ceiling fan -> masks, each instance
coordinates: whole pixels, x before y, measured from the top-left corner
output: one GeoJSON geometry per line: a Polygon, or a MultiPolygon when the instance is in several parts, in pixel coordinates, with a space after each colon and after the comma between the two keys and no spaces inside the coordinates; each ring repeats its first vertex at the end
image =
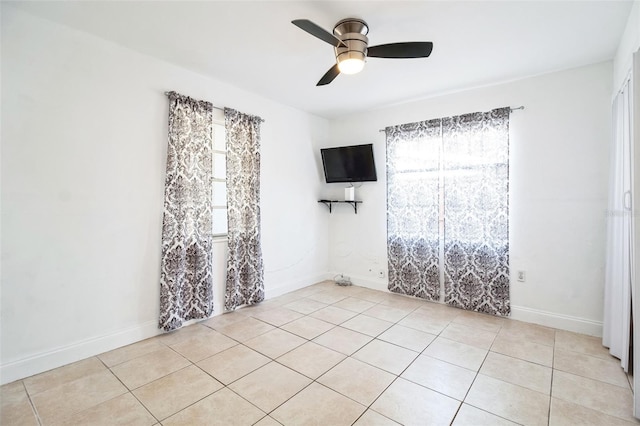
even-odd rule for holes
{"type": "Polygon", "coordinates": [[[331,83],[340,73],[349,74],[355,74],[363,69],[366,57],[391,58],[420,58],[427,57],[431,54],[433,47],[433,42],[406,42],[383,44],[369,47],[367,35],[369,30],[367,23],[361,19],[353,18],[347,18],[338,22],[333,29],[333,34],[307,19],[292,20],[293,24],[310,34],[334,46],[336,58],[336,64],[327,71],[316,85],[321,86],[331,83]]]}

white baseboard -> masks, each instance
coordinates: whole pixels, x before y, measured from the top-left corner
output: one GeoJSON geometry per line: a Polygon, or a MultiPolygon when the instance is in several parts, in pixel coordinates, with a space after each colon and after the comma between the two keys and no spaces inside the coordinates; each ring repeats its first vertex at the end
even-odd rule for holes
{"type": "Polygon", "coordinates": [[[300,289],[319,282],[330,279],[334,276],[330,273],[326,272],[327,273],[321,273],[301,280],[289,281],[265,290],[265,300],[276,297],[289,292],[300,289]]]}
{"type": "Polygon", "coordinates": [[[0,365],[0,384],[5,384],[84,359],[160,334],[157,321],[149,321],[140,325],[121,330],[111,334],[95,337],[33,355],[0,365]]]}
{"type": "MultiPolygon", "coordinates": [[[[516,306],[512,305],[510,318],[516,320],[542,325],[549,327],[600,337],[602,336],[602,322],[582,318],[573,316],[544,311],[521,306],[516,306]]],[[[350,276],[352,283],[356,285],[382,291],[388,291],[388,283],[387,279],[380,279],[373,277],[367,277],[346,273],[344,274],[350,276]]]]}
{"type": "Polygon", "coordinates": [[[602,331],[603,323],[598,321],[591,320],[578,317],[555,313],[519,306],[511,305],[511,319],[527,322],[564,330],[580,333],[598,337],[602,337],[602,331]]]}
{"type": "Polygon", "coordinates": [[[386,279],[381,279],[373,277],[367,277],[355,275],[350,276],[350,277],[353,284],[359,286],[369,288],[375,290],[383,291],[388,292],[388,283],[386,279]]]}
{"type": "MultiPolygon", "coordinates": [[[[96,355],[152,337],[162,333],[154,320],[113,333],[88,339],[16,360],[0,365],[0,384],[5,384],[96,355]]],[[[523,321],[599,337],[602,333],[602,322],[518,306],[512,306],[511,319],[523,321]]],[[[265,296],[269,299],[334,277],[335,273],[326,272],[302,280],[290,281],[273,288],[267,289],[265,296]]],[[[364,287],[387,292],[387,280],[354,275],[350,275],[353,284],[364,287]]]]}
{"type": "MultiPolygon", "coordinates": [[[[5,384],[53,369],[124,346],[155,336],[162,333],[158,328],[158,323],[154,320],[109,334],[91,338],[43,352],[31,355],[21,359],[0,364],[0,384],[5,384]]],[[[266,298],[270,298],[332,278],[331,273],[322,273],[300,280],[287,282],[276,287],[266,289],[266,298]]],[[[184,322],[184,327],[199,321],[199,320],[184,322]]],[[[220,315],[225,310],[221,309],[213,315],[220,315]]]]}

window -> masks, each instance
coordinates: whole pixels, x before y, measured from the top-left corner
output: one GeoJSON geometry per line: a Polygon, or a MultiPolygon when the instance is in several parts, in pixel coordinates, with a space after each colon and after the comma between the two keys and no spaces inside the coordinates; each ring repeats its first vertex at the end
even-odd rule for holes
{"type": "Polygon", "coordinates": [[[498,315],[508,315],[510,311],[509,286],[508,199],[509,107],[391,127],[386,129],[387,151],[387,224],[389,267],[389,287],[391,291],[444,302],[456,307],[498,315]]]}
{"type": "Polygon", "coordinates": [[[213,237],[223,237],[227,235],[227,208],[226,185],[226,137],[224,121],[214,120],[212,140],[213,147],[212,170],[213,179],[212,186],[212,195],[213,205],[212,207],[213,237]]]}

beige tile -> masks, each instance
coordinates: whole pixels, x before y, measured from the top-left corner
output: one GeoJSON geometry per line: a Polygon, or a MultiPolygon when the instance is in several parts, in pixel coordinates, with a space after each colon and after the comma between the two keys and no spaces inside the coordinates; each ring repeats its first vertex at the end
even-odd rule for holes
{"type": "Polygon", "coordinates": [[[480,373],[507,382],[549,395],[551,388],[552,369],[544,366],[504,355],[498,353],[490,352],[487,357],[480,370],[480,373]]]}
{"type": "Polygon", "coordinates": [[[371,404],[395,379],[394,375],[352,358],[347,358],[316,380],[318,382],[358,402],[367,406],[371,404]]]}
{"type": "Polygon", "coordinates": [[[399,321],[406,316],[412,312],[415,308],[399,307],[395,307],[382,304],[379,304],[363,312],[363,314],[372,317],[382,320],[394,323],[399,321]]]}
{"type": "Polygon", "coordinates": [[[282,326],[281,328],[306,339],[312,339],[335,327],[335,325],[325,321],[315,318],[309,316],[305,316],[282,326]]]}
{"type": "Polygon", "coordinates": [[[189,338],[171,346],[171,348],[193,362],[197,362],[238,344],[236,341],[214,330],[209,330],[208,332],[189,338]]]}
{"type": "Polygon", "coordinates": [[[451,320],[432,317],[424,311],[416,310],[401,320],[398,324],[424,332],[437,335],[450,323],[451,320]]]}
{"type": "Polygon", "coordinates": [[[247,316],[237,311],[225,313],[215,316],[201,323],[201,324],[213,329],[217,330],[228,325],[235,323],[247,318],[247,316]]]}
{"type": "Polygon", "coordinates": [[[312,342],[308,342],[303,345],[285,354],[277,359],[278,362],[312,379],[315,379],[333,367],[345,358],[345,355],[325,347],[312,342]]]}
{"type": "Polygon", "coordinates": [[[93,357],[70,364],[27,378],[23,380],[25,386],[31,397],[33,395],[73,381],[95,373],[106,371],[107,369],[101,361],[97,357],[93,357]]]}
{"type": "Polygon", "coordinates": [[[365,334],[360,333],[340,327],[335,327],[313,340],[315,341],[313,342],[349,356],[373,339],[365,334]]]}
{"type": "Polygon", "coordinates": [[[490,351],[499,353],[549,367],[552,367],[553,357],[553,347],[533,342],[512,339],[499,333],[494,342],[490,351]]]}
{"type": "Polygon", "coordinates": [[[288,309],[279,307],[274,309],[254,315],[254,318],[261,320],[269,324],[279,327],[283,325],[304,316],[298,312],[288,309]]]}
{"type": "Polygon", "coordinates": [[[421,352],[437,337],[435,335],[427,333],[414,329],[396,324],[377,337],[378,339],[392,343],[414,351],[421,352]]]}
{"type": "Polygon", "coordinates": [[[576,352],[557,349],[554,355],[554,368],[563,371],[601,381],[629,389],[629,382],[625,373],[620,364],[620,360],[613,357],[608,359],[600,358],[576,352]]]}
{"type": "Polygon", "coordinates": [[[269,412],[297,393],[309,384],[311,380],[304,376],[294,371],[275,362],[272,362],[264,366],[231,384],[229,388],[264,411],[269,412]]]}
{"type": "Polygon", "coordinates": [[[326,290],[321,291],[310,294],[307,298],[321,302],[327,304],[333,304],[340,301],[340,300],[345,299],[349,295],[342,293],[338,293],[334,291],[326,290]]]}
{"type": "Polygon", "coordinates": [[[341,324],[341,327],[347,328],[373,337],[377,336],[392,326],[393,323],[362,315],[359,315],[341,324]]]}
{"type": "Polygon", "coordinates": [[[444,304],[430,302],[424,304],[414,311],[417,314],[421,314],[426,315],[435,320],[451,322],[467,311],[449,306],[444,304]]]}
{"type": "Polygon", "coordinates": [[[160,335],[152,338],[168,346],[173,345],[190,338],[210,332],[211,329],[199,323],[183,327],[179,329],[166,333],[160,335]]]}
{"type": "Polygon", "coordinates": [[[227,385],[266,364],[271,361],[269,358],[243,345],[237,345],[204,360],[198,363],[198,366],[224,384],[227,385]]]}
{"type": "Polygon", "coordinates": [[[547,425],[550,397],[541,393],[486,376],[482,374],[478,374],[466,398],[465,403],[518,423],[530,425],[547,425]]]}
{"type": "Polygon", "coordinates": [[[5,425],[37,425],[39,424],[28,397],[22,381],[18,381],[10,384],[3,385],[0,389],[0,424],[5,425]]]}
{"type": "Polygon", "coordinates": [[[131,393],[127,393],[80,412],[66,419],[58,424],[63,425],[74,426],[81,425],[102,426],[123,425],[121,426],[138,425],[153,425],[158,422],[131,393]]]}
{"type": "Polygon", "coordinates": [[[370,408],[375,411],[399,423],[409,425],[449,425],[454,417],[461,402],[403,379],[399,377],[374,403],[370,408]]]}
{"type": "Polygon", "coordinates": [[[213,425],[225,426],[230,425],[247,426],[252,425],[265,416],[265,413],[227,388],[224,388],[220,390],[162,422],[163,426],[170,426],[213,425]]]}
{"type": "Polygon", "coordinates": [[[220,328],[217,330],[237,341],[243,342],[274,329],[275,327],[262,321],[249,317],[242,320],[220,328]]]}
{"type": "Polygon", "coordinates": [[[137,389],[133,393],[156,418],[162,420],[183,409],[223,387],[221,383],[214,379],[206,373],[195,366],[192,365],[148,384],[137,389]]]}
{"type": "Polygon", "coordinates": [[[370,409],[368,409],[354,424],[354,426],[400,426],[399,424],[388,418],[370,409]]]}
{"type": "Polygon", "coordinates": [[[268,299],[268,301],[278,305],[283,306],[289,303],[291,303],[302,299],[302,296],[299,296],[290,292],[291,293],[286,293],[279,296],[268,299]]]}
{"type": "Polygon", "coordinates": [[[473,381],[476,376],[476,372],[427,356],[421,355],[401,374],[403,378],[456,399],[462,401],[466,395],[473,381]]]}
{"type": "Polygon", "coordinates": [[[591,409],[584,406],[579,405],[556,398],[552,398],[549,422],[549,426],[571,426],[575,425],[590,426],[628,426],[638,424],[637,421],[629,422],[591,409]]]}
{"type": "Polygon", "coordinates": [[[244,344],[249,347],[273,359],[274,359],[284,354],[305,343],[306,340],[296,335],[280,329],[275,329],[247,341],[244,344]]]}
{"type": "Polygon", "coordinates": [[[314,312],[310,316],[336,325],[340,324],[357,315],[357,313],[343,309],[332,306],[327,307],[314,312]]]}
{"type": "Polygon", "coordinates": [[[452,425],[455,426],[477,426],[481,425],[502,426],[515,426],[518,424],[508,420],[466,404],[462,404],[456,416],[452,425]]]}
{"type": "Polygon", "coordinates": [[[265,416],[265,417],[255,424],[255,426],[281,426],[281,423],[278,422],[271,417],[269,416],[265,416]]]}
{"type": "Polygon", "coordinates": [[[488,351],[483,349],[450,340],[438,336],[423,352],[424,354],[477,372],[485,358],[488,351]]]}
{"type": "Polygon", "coordinates": [[[98,357],[106,366],[111,367],[116,365],[158,350],[164,347],[164,344],[157,339],[148,339],[126,346],[98,355],[98,357]]]}
{"type": "Polygon", "coordinates": [[[520,340],[550,346],[554,346],[556,330],[554,329],[535,324],[527,323],[514,320],[504,321],[500,334],[512,340],[520,340]]]}
{"type": "Polygon", "coordinates": [[[611,356],[607,348],[602,345],[602,339],[600,338],[561,330],[556,331],[555,348],[559,349],[577,352],[609,360],[611,356]]]}
{"type": "Polygon", "coordinates": [[[497,333],[476,328],[469,327],[458,323],[450,323],[442,332],[439,336],[452,340],[488,350],[492,345],[497,333]]]}
{"type": "Polygon", "coordinates": [[[352,357],[389,372],[395,375],[401,374],[415,359],[418,355],[418,353],[396,345],[376,339],[375,339],[352,355],[352,357]]]}
{"type": "Polygon", "coordinates": [[[246,316],[252,317],[258,314],[261,314],[266,312],[277,308],[281,306],[279,303],[271,301],[266,301],[255,304],[243,307],[235,311],[246,316]]]}
{"type": "Polygon", "coordinates": [[[386,292],[379,291],[366,288],[362,288],[357,294],[357,298],[365,300],[371,302],[376,303],[376,304],[381,302],[387,300],[390,293],[386,292]]]}
{"type": "Polygon", "coordinates": [[[307,315],[320,309],[327,307],[328,305],[324,303],[309,299],[303,298],[284,305],[285,308],[295,311],[302,314],[307,315]]]}
{"type": "Polygon", "coordinates": [[[393,307],[404,308],[412,310],[424,306],[429,303],[426,299],[419,298],[411,296],[404,295],[388,292],[390,293],[385,293],[385,298],[380,302],[381,304],[393,307]]]}
{"type": "Polygon", "coordinates": [[[181,369],[191,364],[188,360],[169,348],[162,349],[126,362],[118,365],[112,368],[113,373],[131,390],[135,389],[173,372],[181,369]]]}
{"type": "Polygon", "coordinates": [[[32,400],[39,417],[44,424],[59,422],[75,414],[118,396],[127,393],[127,390],[109,370],[88,375],[44,391],[32,396],[32,400]]]}
{"type": "Polygon", "coordinates": [[[510,320],[482,313],[469,311],[462,311],[452,322],[470,327],[481,329],[483,330],[497,333],[505,322],[510,320]]]}
{"type": "Polygon", "coordinates": [[[338,302],[333,304],[333,306],[355,312],[360,313],[376,305],[375,303],[361,299],[353,297],[349,297],[341,300],[338,302]]]}
{"type": "Polygon", "coordinates": [[[271,414],[276,420],[285,425],[317,425],[348,426],[353,424],[366,408],[363,406],[340,394],[317,383],[313,383],[279,407],[271,414]]]}
{"type": "Polygon", "coordinates": [[[633,398],[630,389],[626,389],[613,385],[557,370],[554,371],[552,386],[552,396],[557,398],[593,409],[603,413],[629,421],[633,421],[633,398]]]}
{"type": "Polygon", "coordinates": [[[289,293],[288,294],[293,296],[295,297],[302,298],[302,297],[306,298],[311,295],[325,290],[326,288],[318,286],[307,286],[309,287],[302,288],[289,293]]]}

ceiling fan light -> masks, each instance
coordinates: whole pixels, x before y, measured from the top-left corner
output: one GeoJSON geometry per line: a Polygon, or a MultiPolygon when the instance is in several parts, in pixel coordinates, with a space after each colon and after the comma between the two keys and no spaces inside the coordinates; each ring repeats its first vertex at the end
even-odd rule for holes
{"type": "Polygon", "coordinates": [[[357,58],[348,58],[343,60],[338,63],[338,67],[341,73],[346,74],[355,74],[361,71],[364,67],[364,60],[357,58]]]}

